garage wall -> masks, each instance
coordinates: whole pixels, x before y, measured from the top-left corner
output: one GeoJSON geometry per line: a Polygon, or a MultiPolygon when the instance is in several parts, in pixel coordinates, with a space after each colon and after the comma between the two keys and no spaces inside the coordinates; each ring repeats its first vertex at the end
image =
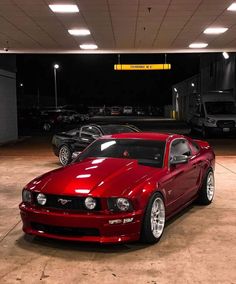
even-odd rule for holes
{"type": "Polygon", "coordinates": [[[201,94],[207,93],[210,91],[218,91],[220,90],[225,91],[229,91],[236,97],[236,85],[235,68],[236,68],[235,64],[236,58],[234,53],[230,53],[229,59],[225,60],[222,54],[202,54],[201,57],[200,69],[201,69],[201,94]]]}
{"type": "Polygon", "coordinates": [[[18,135],[17,122],[17,112],[16,89],[16,77],[15,73],[7,71],[0,69],[0,143],[2,143],[13,140],[17,139],[18,135]]]}

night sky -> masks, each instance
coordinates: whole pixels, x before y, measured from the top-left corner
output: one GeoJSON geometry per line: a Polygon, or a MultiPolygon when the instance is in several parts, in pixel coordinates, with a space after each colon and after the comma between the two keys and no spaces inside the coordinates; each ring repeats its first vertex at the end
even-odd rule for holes
{"type": "MultiPolygon", "coordinates": [[[[64,98],[67,104],[83,104],[91,106],[106,105],[110,106],[115,105],[151,105],[162,106],[166,104],[171,104],[171,87],[172,85],[198,73],[200,57],[198,54],[167,54],[167,63],[172,63],[172,70],[160,71],[114,71],[113,66],[118,63],[118,55],[114,54],[102,55],[80,55],[17,55],[17,75],[18,93],[22,91],[19,87],[20,82],[24,84],[24,94],[29,95],[35,95],[39,87],[40,96],[54,97],[54,89],[53,64],[58,63],[61,68],[57,71],[58,85],[58,97],[64,98]]],[[[165,59],[164,54],[121,54],[120,58],[120,62],[124,64],[151,64],[164,63],[165,59]]]]}

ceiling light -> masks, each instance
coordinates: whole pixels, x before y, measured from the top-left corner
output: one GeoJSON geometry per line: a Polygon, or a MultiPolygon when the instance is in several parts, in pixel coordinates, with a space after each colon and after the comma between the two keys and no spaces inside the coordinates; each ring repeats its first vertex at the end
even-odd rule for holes
{"type": "Polygon", "coordinates": [[[90,31],[87,29],[72,29],[68,30],[69,34],[76,36],[83,36],[90,35],[90,31]]]}
{"type": "Polygon", "coordinates": [[[236,11],[236,3],[232,3],[227,9],[227,10],[232,11],[236,11]]]}
{"type": "Polygon", "coordinates": [[[225,32],[229,29],[228,28],[220,27],[216,28],[208,28],[204,30],[204,34],[220,34],[225,32]]]}
{"type": "Polygon", "coordinates": [[[198,43],[191,43],[189,46],[189,48],[204,48],[208,46],[208,45],[209,44],[200,42],[198,43]]]}
{"type": "Polygon", "coordinates": [[[99,47],[97,45],[93,44],[84,44],[80,45],[80,48],[83,49],[90,49],[91,50],[96,49],[99,47]]]}
{"type": "Polygon", "coordinates": [[[192,85],[190,86],[195,87],[195,84],[193,83],[190,84],[192,85]]]}
{"type": "Polygon", "coordinates": [[[229,58],[229,54],[227,52],[223,52],[222,54],[225,59],[228,59],[229,58]]]}
{"type": "Polygon", "coordinates": [[[53,5],[49,5],[49,7],[53,12],[58,13],[75,13],[79,12],[79,9],[77,5],[69,5],[51,4],[53,5]]]}

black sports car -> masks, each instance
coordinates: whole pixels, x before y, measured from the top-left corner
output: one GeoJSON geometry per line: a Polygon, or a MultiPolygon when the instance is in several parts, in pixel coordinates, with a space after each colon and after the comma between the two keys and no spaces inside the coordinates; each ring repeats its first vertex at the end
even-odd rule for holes
{"type": "Polygon", "coordinates": [[[53,151],[55,155],[59,157],[60,163],[64,166],[70,164],[73,158],[73,155],[76,156],[76,153],[80,152],[92,142],[101,136],[105,135],[121,133],[140,132],[139,129],[132,125],[104,125],[90,124],[88,125],[84,125],[80,128],[71,130],[66,132],[59,133],[54,135],[52,141],[53,151]]]}

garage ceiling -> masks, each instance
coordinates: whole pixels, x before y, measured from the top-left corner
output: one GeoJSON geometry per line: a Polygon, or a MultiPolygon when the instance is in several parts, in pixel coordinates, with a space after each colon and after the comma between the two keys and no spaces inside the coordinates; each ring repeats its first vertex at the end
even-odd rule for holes
{"type": "Polygon", "coordinates": [[[132,53],[161,52],[197,52],[202,51],[206,52],[215,51],[236,51],[236,12],[226,10],[233,1],[229,0],[79,0],[75,1],[61,0],[0,0],[0,49],[3,53],[5,47],[9,48],[9,52],[36,52],[87,53],[79,48],[80,43],[95,43],[99,49],[90,52],[105,53],[119,53],[128,52],[132,53]],[[79,13],[69,14],[54,13],[49,9],[48,4],[63,4],[77,4],[79,8],[79,13]],[[211,26],[216,27],[222,26],[228,28],[228,31],[220,35],[209,35],[203,34],[204,29],[211,26]],[[91,31],[91,35],[84,37],[76,37],[69,34],[67,29],[86,28],[91,31]],[[187,48],[191,42],[208,42],[208,48],[198,50],[187,48]]]}

